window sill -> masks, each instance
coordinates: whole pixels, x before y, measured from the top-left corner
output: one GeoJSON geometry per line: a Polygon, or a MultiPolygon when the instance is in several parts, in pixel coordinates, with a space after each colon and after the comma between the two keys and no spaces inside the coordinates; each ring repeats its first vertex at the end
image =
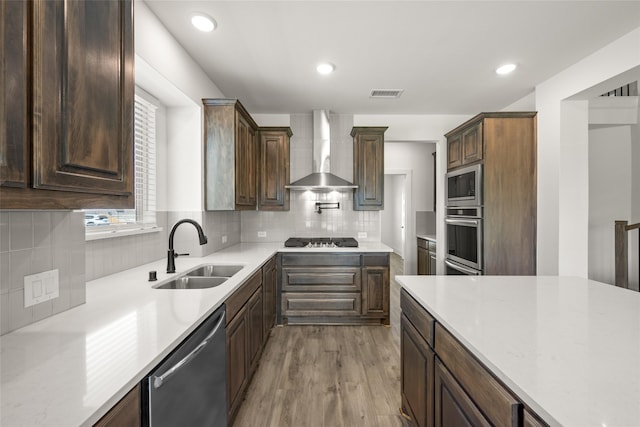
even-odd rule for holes
{"type": "Polygon", "coordinates": [[[154,226],[143,228],[144,227],[137,228],[115,229],[110,229],[102,231],[93,231],[85,233],[85,241],[90,241],[122,237],[136,235],[160,232],[163,230],[162,227],[154,226]]]}

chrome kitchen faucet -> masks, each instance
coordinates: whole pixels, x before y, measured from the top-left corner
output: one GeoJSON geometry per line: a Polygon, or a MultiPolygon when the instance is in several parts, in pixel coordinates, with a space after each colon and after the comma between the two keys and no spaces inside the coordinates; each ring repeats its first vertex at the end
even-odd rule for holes
{"type": "Polygon", "coordinates": [[[186,256],[190,254],[186,253],[180,254],[175,253],[173,245],[174,234],[176,229],[180,224],[185,223],[189,223],[196,227],[198,234],[199,240],[199,244],[202,245],[206,244],[208,241],[206,236],[200,224],[193,220],[189,219],[182,219],[175,224],[172,228],[169,237],[169,247],[167,261],[167,273],[175,273],[175,259],[179,256],[186,256]]]}

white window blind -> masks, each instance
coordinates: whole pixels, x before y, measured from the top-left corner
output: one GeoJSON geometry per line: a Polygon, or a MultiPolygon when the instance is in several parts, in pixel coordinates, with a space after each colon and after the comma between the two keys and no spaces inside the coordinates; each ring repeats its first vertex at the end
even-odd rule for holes
{"type": "Polygon", "coordinates": [[[134,107],[134,175],[135,209],[99,209],[85,210],[85,227],[88,235],[98,233],[153,228],[157,225],[156,216],[156,113],[159,105],[154,98],[138,88],[136,88],[134,107]]]}
{"type": "Polygon", "coordinates": [[[135,101],[135,202],[136,222],[145,225],[156,224],[156,112],[157,106],[136,94],[135,101]]]}

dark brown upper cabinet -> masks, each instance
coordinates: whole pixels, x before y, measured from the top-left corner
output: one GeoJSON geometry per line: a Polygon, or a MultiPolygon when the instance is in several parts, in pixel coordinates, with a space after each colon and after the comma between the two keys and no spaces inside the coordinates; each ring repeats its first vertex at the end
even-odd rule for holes
{"type": "Polygon", "coordinates": [[[133,32],[133,4],[131,0],[103,1],[64,1],[2,2],[3,42],[6,53],[2,63],[3,105],[0,120],[9,125],[4,126],[0,145],[2,177],[0,188],[2,208],[47,209],[65,209],[94,207],[132,208],[134,203],[133,148],[134,55],[133,32]]]}
{"type": "Polygon", "coordinates": [[[203,99],[204,113],[204,145],[205,167],[205,209],[211,211],[238,210],[255,210],[257,203],[257,132],[258,126],[238,99],[203,99]]]}
{"type": "Polygon", "coordinates": [[[448,170],[461,166],[466,165],[480,161],[483,157],[483,121],[478,121],[467,127],[450,133],[447,137],[447,143],[448,161],[447,166],[448,170]]]}
{"type": "Polygon", "coordinates": [[[259,131],[259,159],[259,189],[258,206],[260,210],[279,211],[288,211],[290,207],[289,190],[284,187],[289,184],[290,176],[290,169],[289,162],[291,129],[288,127],[262,127],[259,131]]]}
{"type": "Polygon", "coordinates": [[[385,127],[354,127],[350,133],[353,138],[354,156],[354,184],[358,186],[354,191],[354,210],[384,210],[384,132],[389,128],[385,127]]]}

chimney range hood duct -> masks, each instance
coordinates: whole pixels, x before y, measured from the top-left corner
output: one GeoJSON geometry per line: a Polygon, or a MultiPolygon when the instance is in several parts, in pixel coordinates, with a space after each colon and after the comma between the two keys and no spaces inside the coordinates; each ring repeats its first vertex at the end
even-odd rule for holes
{"type": "Polygon", "coordinates": [[[325,110],[313,110],[313,126],[314,130],[313,145],[313,173],[298,180],[284,187],[296,191],[314,190],[318,191],[351,190],[359,187],[331,173],[330,172],[330,132],[329,111],[325,110]]]}

